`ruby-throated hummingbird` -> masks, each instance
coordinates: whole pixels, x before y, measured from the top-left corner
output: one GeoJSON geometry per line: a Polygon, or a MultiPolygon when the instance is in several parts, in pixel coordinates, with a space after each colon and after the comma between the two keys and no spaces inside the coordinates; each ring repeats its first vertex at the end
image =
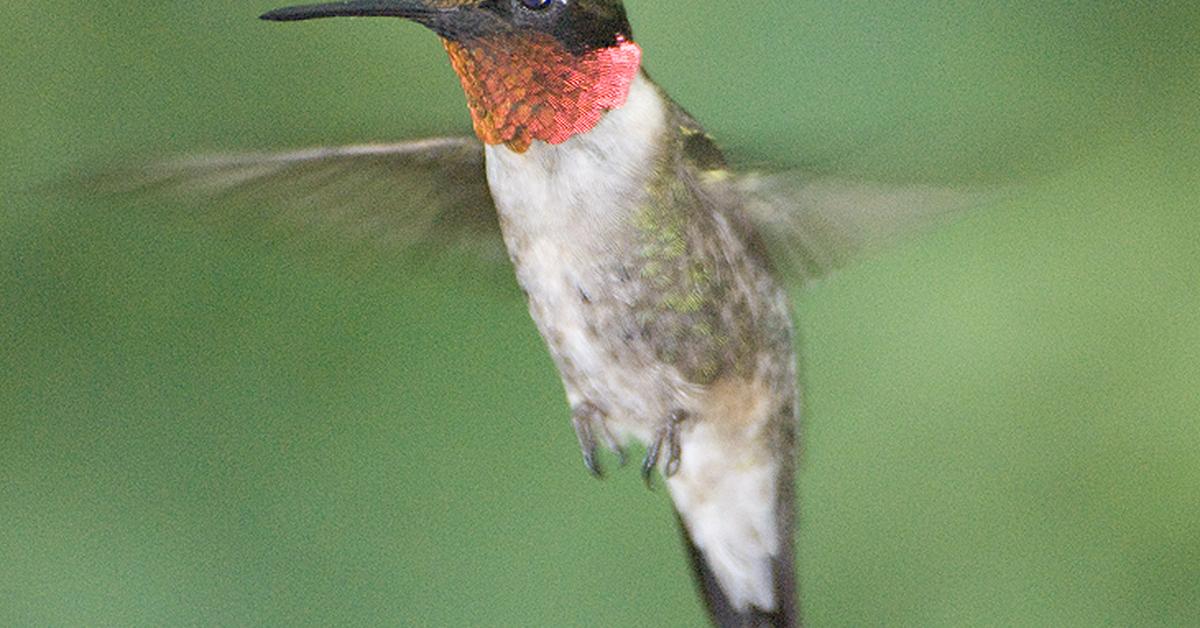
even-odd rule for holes
{"type": "Polygon", "coordinates": [[[462,82],[477,137],[282,153],[204,157],[157,165],[133,186],[183,188],[194,194],[249,196],[280,209],[271,220],[352,231],[363,237],[404,246],[430,237],[475,241],[499,228],[531,313],[561,374],[586,467],[599,476],[598,447],[604,445],[623,458],[627,442],[645,444],[644,476],[660,471],[670,491],[701,592],[714,622],[722,626],[792,626],[799,623],[793,562],[794,476],[797,449],[798,399],[790,308],[782,277],[820,275],[860,248],[927,215],[961,203],[960,194],[926,187],[876,187],[792,174],[770,176],[732,173],[706,130],[647,77],[621,0],[354,0],[273,10],[261,17],[276,22],[340,16],[391,16],[418,22],[439,35],[462,82]]]}

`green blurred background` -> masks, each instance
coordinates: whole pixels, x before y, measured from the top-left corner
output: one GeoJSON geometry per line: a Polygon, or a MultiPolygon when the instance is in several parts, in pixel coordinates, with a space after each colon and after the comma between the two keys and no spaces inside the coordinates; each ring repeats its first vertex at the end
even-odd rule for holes
{"type": "MultiPolygon", "coordinates": [[[[29,191],[100,163],[210,149],[287,147],[470,132],[461,93],[437,40],[417,27],[383,19],[280,25],[254,19],[270,2],[102,3],[77,0],[6,0],[0,27],[0,475],[0,625],[622,625],[685,626],[703,623],[663,491],[646,492],[632,468],[596,483],[582,470],[557,376],[513,287],[472,263],[360,273],[274,250],[254,236],[192,228],[108,201],[69,200],[29,191]]],[[[816,165],[861,176],[963,182],[1020,179],[1018,197],[888,251],[797,295],[808,405],[798,548],[804,603],[812,625],[1200,625],[1200,96],[1199,11],[1195,2],[678,2],[630,0],[629,10],[653,75],[745,162],[816,165]]]]}

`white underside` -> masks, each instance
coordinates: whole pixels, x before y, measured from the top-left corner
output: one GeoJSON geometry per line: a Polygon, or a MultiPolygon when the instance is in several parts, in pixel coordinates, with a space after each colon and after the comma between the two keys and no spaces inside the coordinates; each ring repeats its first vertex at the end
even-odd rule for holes
{"type": "Polygon", "coordinates": [[[628,229],[633,213],[641,207],[648,178],[653,173],[658,141],[666,123],[665,104],[655,86],[639,74],[632,85],[626,106],[608,113],[595,129],[556,146],[537,141],[524,153],[515,153],[504,146],[487,146],[488,181],[501,218],[506,243],[514,256],[519,283],[529,295],[531,314],[545,335],[550,325],[561,340],[556,350],[586,375],[588,390],[566,389],[572,405],[585,400],[602,400],[610,414],[610,427],[621,436],[646,442],[653,436],[654,420],[667,416],[674,407],[688,402],[683,398],[661,398],[647,393],[671,389],[684,397],[692,387],[669,367],[657,364],[613,368],[609,355],[587,334],[589,307],[580,301],[581,292],[600,294],[615,283],[596,262],[616,256],[615,243],[629,241],[615,236],[618,231],[628,229]],[[648,386],[646,382],[662,382],[667,385],[648,386]]]}
{"type": "MultiPolygon", "coordinates": [[[[645,179],[653,170],[653,149],[667,122],[665,104],[656,87],[639,74],[624,108],[610,112],[593,131],[556,146],[537,142],[520,155],[503,146],[487,146],[488,181],[501,218],[510,252],[519,253],[518,276],[531,301],[531,312],[545,333],[543,317],[552,315],[562,354],[589,379],[587,392],[612,407],[610,427],[622,438],[633,438],[645,444],[654,436],[655,421],[666,417],[674,407],[687,408],[699,419],[686,425],[682,437],[682,467],[668,482],[675,505],[733,605],[742,611],[752,604],[769,611],[775,607],[770,559],[781,547],[775,527],[775,480],[779,466],[767,455],[758,434],[766,416],[738,417],[739,430],[713,427],[704,417],[714,411],[706,391],[688,383],[669,366],[614,367],[608,355],[589,338],[580,291],[604,290],[605,280],[592,261],[605,258],[612,245],[612,231],[626,225],[641,202],[645,179]],[[666,399],[647,393],[649,389],[670,389],[675,398],[666,399]],[[647,386],[646,381],[667,382],[669,386],[647,386]]],[[[755,408],[738,408],[718,403],[721,412],[765,412],[755,408]]],[[[585,400],[580,391],[567,388],[572,405],[585,400]]]]}

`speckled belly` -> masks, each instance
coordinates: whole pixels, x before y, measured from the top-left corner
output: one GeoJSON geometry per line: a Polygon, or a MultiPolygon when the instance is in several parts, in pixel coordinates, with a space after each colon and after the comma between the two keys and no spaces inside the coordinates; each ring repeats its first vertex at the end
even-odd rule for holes
{"type": "Polygon", "coordinates": [[[579,257],[561,250],[568,245],[542,241],[513,254],[519,280],[528,297],[530,312],[548,346],[563,379],[571,406],[590,401],[607,413],[610,425],[615,431],[647,442],[654,430],[671,411],[687,403],[687,393],[691,386],[683,381],[676,369],[655,359],[626,297],[631,291],[630,278],[619,261],[603,260],[580,262],[579,257]]]}

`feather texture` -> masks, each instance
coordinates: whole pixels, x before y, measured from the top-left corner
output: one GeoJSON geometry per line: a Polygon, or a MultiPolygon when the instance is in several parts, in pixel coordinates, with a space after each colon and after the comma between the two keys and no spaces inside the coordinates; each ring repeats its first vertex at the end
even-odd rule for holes
{"type": "Polygon", "coordinates": [[[893,184],[873,183],[794,171],[770,175],[750,174],[738,176],[736,186],[744,197],[744,207],[749,219],[767,246],[772,261],[784,277],[801,281],[818,279],[902,238],[950,220],[971,208],[988,203],[1000,194],[995,190],[978,190],[918,184],[893,184]]]}
{"type": "Polygon", "coordinates": [[[261,152],[206,155],[165,161],[111,171],[84,179],[78,186],[86,193],[108,195],[153,205],[155,209],[176,217],[183,210],[183,219],[222,229],[258,233],[291,247],[316,250],[343,258],[348,253],[386,257],[436,249],[463,249],[497,261],[505,259],[494,206],[485,180],[483,146],[474,137],[433,139],[391,144],[374,144],[273,153],[261,152]]]}

